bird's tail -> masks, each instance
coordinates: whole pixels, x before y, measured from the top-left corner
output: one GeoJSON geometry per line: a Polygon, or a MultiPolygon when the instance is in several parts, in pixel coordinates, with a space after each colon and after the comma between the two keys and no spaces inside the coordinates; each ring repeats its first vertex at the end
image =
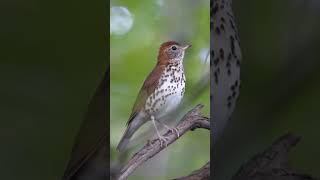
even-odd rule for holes
{"type": "Polygon", "coordinates": [[[143,124],[144,124],[145,120],[144,122],[143,120],[139,118],[136,118],[129,123],[127,128],[118,145],[117,148],[118,151],[122,151],[128,146],[129,142],[130,139],[136,130],[143,124]]]}

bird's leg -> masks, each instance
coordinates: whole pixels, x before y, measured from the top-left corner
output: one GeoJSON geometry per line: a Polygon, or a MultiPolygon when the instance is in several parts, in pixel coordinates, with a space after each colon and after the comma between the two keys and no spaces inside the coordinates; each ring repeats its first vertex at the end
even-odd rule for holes
{"type": "Polygon", "coordinates": [[[172,128],[162,122],[158,120],[157,121],[157,122],[164,126],[166,129],[173,133],[177,135],[178,139],[180,136],[179,132],[177,128],[172,128]]]}
{"type": "Polygon", "coordinates": [[[164,146],[163,145],[163,141],[165,144],[166,147],[167,145],[168,138],[161,135],[160,134],[158,129],[156,125],[154,116],[151,116],[151,119],[155,128],[156,132],[160,142],[160,147],[164,146]]]}

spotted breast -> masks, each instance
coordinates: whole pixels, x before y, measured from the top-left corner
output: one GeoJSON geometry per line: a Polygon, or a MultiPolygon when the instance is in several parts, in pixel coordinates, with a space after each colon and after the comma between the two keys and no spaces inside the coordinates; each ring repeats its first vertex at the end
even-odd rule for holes
{"type": "Polygon", "coordinates": [[[185,83],[186,79],[185,78],[183,64],[179,62],[179,63],[167,65],[167,66],[159,79],[158,85],[153,93],[148,97],[145,105],[145,109],[148,114],[155,116],[155,118],[161,120],[164,116],[173,111],[177,108],[181,101],[183,97],[185,90],[185,83]]]}
{"type": "Polygon", "coordinates": [[[232,9],[232,0],[213,0],[211,3],[211,15],[210,19],[211,31],[211,56],[210,54],[211,62],[211,101],[211,117],[213,120],[214,125],[212,129],[213,135],[212,141],[214,142],[220,137],[223,132],[225,127],[235,108],[236,102],[239,95],[240,81],[240,68],[242,56],[240,46],[240,38],[239,38],[235,20],[232,9]]]}

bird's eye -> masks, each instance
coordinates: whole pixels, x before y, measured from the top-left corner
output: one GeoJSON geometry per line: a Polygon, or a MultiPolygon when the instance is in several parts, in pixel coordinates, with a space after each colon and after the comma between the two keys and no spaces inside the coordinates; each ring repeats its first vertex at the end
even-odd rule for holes
{"type": "Polygon", "coordinates": [[[172,50],[176,50],[178,48],[176,46],[172,46],[171,48],[172,50]]]}

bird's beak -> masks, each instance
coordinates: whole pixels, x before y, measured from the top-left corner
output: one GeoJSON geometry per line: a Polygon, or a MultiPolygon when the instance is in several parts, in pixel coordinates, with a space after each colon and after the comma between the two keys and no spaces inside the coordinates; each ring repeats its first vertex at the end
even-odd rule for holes
{"type": "Polygon", "coordinates": [[[190,47],[192,46],[190,45],[186,45],[181,48],[184,50],[185,50],[189,48],[190,47]]]}

